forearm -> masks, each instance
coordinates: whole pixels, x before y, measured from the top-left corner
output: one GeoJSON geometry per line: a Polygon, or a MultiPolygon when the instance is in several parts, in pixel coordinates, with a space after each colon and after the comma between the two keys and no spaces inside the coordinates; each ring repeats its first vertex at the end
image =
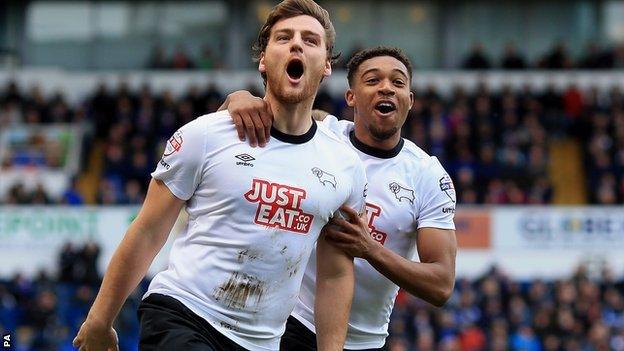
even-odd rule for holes
{"type": "Polygon", "coordinates": [[[438,307],[443,305],[448,299],[452,292],[454,284],[454,270],[449,270],[448,266],[442,263],[434,262],[428,263],[411,261],[386,248],[378,243],[365,259],[378,271],[397,285],[411,294],[424,300],[438,307]]]}
{"type": "Polygon", "coordinates": [[[324,239],[320,239],[317,248],[317,253],[322,252],[317,259],[317,270],[315,304],[315,321],[317,340],[317,347],[319,351],[336,350],[342,350],[346,336],[351,305],[353,296],[354,282],[353,259],[345,254],[332,247],[328,247],[324,239]]]}
{"type": "Polygon", "coordinates": [[[140,224],[133,223],[114,254],[111,260],[101,286],[100,290],[90,311],[88,317],[108,325],[112,324],[127,297],[136,287],[144,276],[154,258],[164,244],[164,240],[160,239],[157,240],[143,229],[140,224]]]}
{"type": "Polygon", "coordinates": [[[325,279],[317,281],[317,289],[315,303],[315,319],[317,339],[317,346],[318,350],[342,350],[346,335],[353,294],[354,282],[353,277],[347,276],[335,279],[325,279]]]}

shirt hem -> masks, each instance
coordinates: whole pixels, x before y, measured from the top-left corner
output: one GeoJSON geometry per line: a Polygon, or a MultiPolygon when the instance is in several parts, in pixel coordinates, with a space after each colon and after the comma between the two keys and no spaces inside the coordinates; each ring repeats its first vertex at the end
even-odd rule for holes
{"type": "Polygon", "coordinates": [[[315,327],[314,323],[310,323],[306,318],[301,315],[296,313],[292,313],[291,316],[298,320],[300,322],[308,329],[313,333],[316,334],[315,327]]]}
{"type": "Polygon", "coordinates": [[[356,350],[371,349],[375,349],[383,347],[385,344],[385,337],[384,339],[381,343],[377,342],[360,343],[356,344],[350,344],[345,342],[344,348],[348,350],[356,350]]]}
{"type": "MultiPolygon", "coordinates": [[[[387,336],[383,337],[382,341],[376,340],[378,341],[360,342],[349,342],[347,334],[347,340],[345,341],[344,348],[350,350],[358,350],[376,348],[380,348],[385,345],[387,336]]],[[[313,333],[316,334],[314,324],[309,322],[306,318],[301,315],[296,313],[292,313],[291,316],[298,320],[300,322],[308,329],[313,333]]]]}
{"type": "Polygon", "coordinates": [[[251,351],[261,350],[264,351],[275,351],[279,350],[279,340],[276,348],[266,347],[254,344],[231,333],[227,329],[222,327],[219,325],[220,319],[205,311],[199,311],[183,297],[178,295],[172,295],[170,291],[165,289],[155,289],[147,292],[143,297],[144,299],[151,294],[156,293],[166,295],[176,299],[198,316],[205,320],[220,333],[235,343],[242,347],[251,351]]]}
{"type": "Polygon", "coordinates": [[[174,195],[179,199],[184,201],[188,201],[192,195],[193,194],[189,195],[179,189],[172,180],[168,179],[164,179],[159,175],[152,175],[153,178],[162,181],[172,193],[174,195]]]}
{"type": "Polygon", "coordinates": [[[423,222],[418,224],[418,229],[420,229],[426,227],[449,230],[454,230],[456,229],[454,224],[452,223],[443,222],[435,221],[425,221],[423,222]]]}

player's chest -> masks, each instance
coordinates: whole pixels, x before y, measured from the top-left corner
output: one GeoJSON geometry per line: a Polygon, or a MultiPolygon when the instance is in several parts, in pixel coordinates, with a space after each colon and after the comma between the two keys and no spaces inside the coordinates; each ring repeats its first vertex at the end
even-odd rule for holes
{"type": "Polygon", "coordinates": [[[207,183],[223,191],[214,196],[223,200],[237,203],[241,210],[247,209],[255,213],[257,223],[273,223],[277,221],[291,227],[301,222],[306,223],[315,218],[326,221],[333,213],[348,197],[351,191],[353,175],[346,166],[326,155],[315,153],[314,148],[281,144],[279,147],[251,148],[245,145],[237,145],[226,149],[219,153],[206,168],[204,178],[207,183]]]}
{"type": "Polygon", "coordinates": [[[408,245],[416,230],[418,215],[416,202],[419,197],[418,190],[412,184],[409,178],[417,175],[407,175],[395,167],[367,167],[368,187],[366,202],[366,209],[368,225],[374,239],[387,247],[408,245]]]}

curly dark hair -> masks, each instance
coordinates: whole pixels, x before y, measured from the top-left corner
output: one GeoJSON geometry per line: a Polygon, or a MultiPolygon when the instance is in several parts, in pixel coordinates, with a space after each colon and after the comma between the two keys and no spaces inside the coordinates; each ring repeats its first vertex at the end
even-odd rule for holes
{"type": "Polygon", "coordinates": [[[394,47],[379,46],[372,48],[366,49],[359,51],[351,57],[347,65],[348,74],[347,75],[349,86],[352,87],[355,74],[361,64],[365,61],[375,57],[386,56],[392,57],[398,60],[404,64],[408,71],[410,83],[412,79],[412,65],[410,60],[407,56],[401,49],[394,47]]]}

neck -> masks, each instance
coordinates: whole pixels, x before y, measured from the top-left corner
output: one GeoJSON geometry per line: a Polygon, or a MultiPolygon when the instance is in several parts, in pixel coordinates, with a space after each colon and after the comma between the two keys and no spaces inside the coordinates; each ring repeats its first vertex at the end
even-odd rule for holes
{"type": "Polygon", "coordinates": [[[279,131],[286,134],[295,135],[301,135],[306,133],[311,127],[312,123],[312,119],[311,115],[314,96],[298,103],[291,104],[282,102],[278,99],[267,88],[267,92],[264,98],[270,104],[272,112],[274,118],[272,126],[279,131]]]}
{"type": "MultiPolygon", "coordinates": [[[[375,138],[364,123],[360,123],[356,122],[354,130],[355,137],[362,143],[368,146],[379,149],[384,150],[390,150],[396,147],[401,139],[400,128],[396,133],[390,137],[382,140],[375,138]]],[[[355,115],[355,119],[357,122],[358,117],[355,115]]]]}

